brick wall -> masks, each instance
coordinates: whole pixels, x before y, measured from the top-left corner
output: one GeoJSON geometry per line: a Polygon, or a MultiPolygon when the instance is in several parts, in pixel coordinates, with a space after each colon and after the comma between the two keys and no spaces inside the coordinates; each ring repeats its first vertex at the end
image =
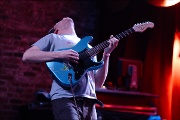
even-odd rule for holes
{"type": "Polygon", "coordinates": [[[10,120],[16,119],[18,112],[20,107],[29,103],[34,100],[34,93],[39,90],[44,90],[48,92],[51,86],[51,80],[48,72],[45,66],[45,63],[37,63],[39,64],[31,63],[26,63],[22,62],[22,55],[25,50],[30,47],[30,45],[45,35],[47,32],[56,22],[64,17],[69,16],[73,18],[75,22],[76,30],[77,34],[81,37],[88,35],[93,35],[98,21],[98,11],[96,8],[96,3],[91,1],[80,1],[66,0],[52,1],[48,0],[36,1],[20,1],[16,0],[10,1],[2,0],[0,3],[0,55],[0,103],[0,118],[4,120],[10,120]]]}

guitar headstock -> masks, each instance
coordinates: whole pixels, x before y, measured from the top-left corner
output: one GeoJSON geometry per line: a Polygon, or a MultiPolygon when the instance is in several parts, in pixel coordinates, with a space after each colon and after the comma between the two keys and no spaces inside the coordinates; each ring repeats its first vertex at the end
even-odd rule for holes
{"type": "Polygon", "coordinates": [[[153,28],[154,27],[154,23],[152,22],[148,22],[150,21],[146,22],[140,23],[135,24],[132,28],[136,31],[134,32],[143,32],[148,28],[153,28]]]}

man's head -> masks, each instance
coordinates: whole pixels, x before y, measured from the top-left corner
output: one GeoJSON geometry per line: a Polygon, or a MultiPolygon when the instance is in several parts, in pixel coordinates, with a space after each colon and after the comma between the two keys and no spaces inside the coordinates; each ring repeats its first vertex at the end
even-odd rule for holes
{"type": "Polygon", "coordinates": [[[74,23],[72,19],[68,17],[64,17],[62,20],[55,24],[53,28],[49,31],[49,33],[52,32],[50,33],[54,32],[56,34],[70,34],[74,35],[72,34],[76,35],[74,27],[74,23]]]}
{"type": "Polygon", "coordinates": [[[74,23],[72,19],[68,17],[64,17],[62,20],[55,24],[54,29],[63,30],[74,29],[74,23]]]}

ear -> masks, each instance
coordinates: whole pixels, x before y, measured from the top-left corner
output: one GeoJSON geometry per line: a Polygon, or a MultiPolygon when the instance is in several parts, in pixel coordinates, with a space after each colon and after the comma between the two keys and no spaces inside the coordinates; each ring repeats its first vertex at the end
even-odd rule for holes
{"type": "Polygon", "coordinates": [[[55,29],[54,32],[56,34],[58,34],[58,29],[55,29]]]}

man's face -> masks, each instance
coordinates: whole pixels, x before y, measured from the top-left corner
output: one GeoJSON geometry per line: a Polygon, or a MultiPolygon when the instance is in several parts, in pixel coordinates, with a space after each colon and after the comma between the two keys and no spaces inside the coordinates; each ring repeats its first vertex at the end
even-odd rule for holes
{"type": "Polygon", "coordinates": [[[56,24],[54,27],[56,29],[61,30],[65,30],[72,29],[73,28],[74,30],[74,23],[72,19],[68,17],[63,18],[61,21],[60,21],[57,23],[56,24]]]}

